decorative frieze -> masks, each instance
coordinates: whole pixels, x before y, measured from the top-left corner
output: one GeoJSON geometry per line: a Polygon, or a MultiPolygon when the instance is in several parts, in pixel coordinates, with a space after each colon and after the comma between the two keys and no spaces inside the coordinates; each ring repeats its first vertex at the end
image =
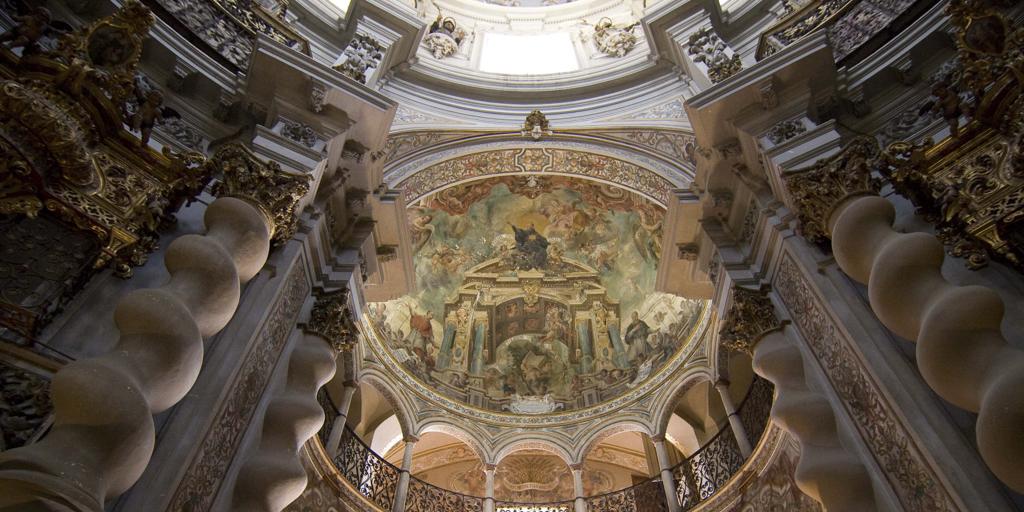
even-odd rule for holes
{"type": "Polygon", "coordinates": [[[0,360],[0,436],[0,451],[16,448],[32,442],[39,437],[46,428],[52,416],[52,405],[49,393],[50,380],[39,374],[0,360]]]}
{"type": "Polygon", "coordinates": [[[316,132],[311,126],[298,122],[285,119],[281,119],[280,134],[288,139],[301,144],[309,148],[313,148],[317,145],[319,138],[316,132]]]}
{"type": "Polygon", "coordinates": [[[199,451],[190,462],[186,472],[166,511],[193,510],[209,510],[230,464],[234,458],[243,436],[250,424],[268,382],[295,323],[295,319],[310,290],[304,265],[299,261],[285,279],[280,297],[270,310],[256,340],[246,355],[234,383],[225,384],[230,387],[210,427],[199,442],[199,451]]]}
{"type": "Polygon", "coordinates": [[[300,200],[309,192],[309,176],[289,173],[282,170],[277,162],[264,162],[249,150],[240,144],[230,144],[219,149],[209,161],[207,165],[223,174],[223,180],[214,191],[216,195],[237,197],[246,200],[261,210],[266,216],[273,230],[273,241],[275,245],[282,245],[292,238],[297,228],[298,222],[296,209],[300,200]]]}
{"type": "Polygon", "coordinates": [[[719,334],[721,345],[729,350],[743,352],[752,356],[755,345],[767,334],[782,327],[782,323],[776,314],[775,309],[765,289],[753,290],[734,285],[732,293],[732,304],[726,316],[719,334]]]}
{"type": "Polygon", "coordinates": [[[356,33],[343,51],[337,63],[333,66],[335,70],[362,84],[367,84],[375,71],[381,66],[385,53],[385,47],[370,35],[356,33]]]}
{"type": "Polygon", "coordinates": [[[783,256],[773,286],[786,306],[793,320],[854,422],[858,430],[905,510],[919,512],[952,512],[960,510],[942,484],[943,480],[935,472],[917,445],[916,438],[896,413],[847,337],[843,335],[812,285],[804,275],[792,255],[787,252],[783,256]]]}
{"type": "Polygon", "coordinates": [[[872,138],[860,137],[852,141],[834,156],[820,161],[810,168],[785,173],[783,177],[792,201],[792,205],[797,212],[800,222],[803,236],[812,242],[823,243],[829,239],[828,225],[829,219],[834,209],[846,200],[856,196],[877,194],[880,189],[880,180],[872,176],[872,171],[880,152],[876,141],[872,138]]]}
{"type": "Polygon", "coordinates": [[[705,27],[690,35],[687,44],[687,52],[694,62],[703,64],[707,69],[707,75],[712,83],[719,83],[733,76],[742,70],[743,66],[739,55],[733,53],[729,47],[711,27],[705,27]]]}
{"type": "Polygon", "coordinates": [[[781,122],[773,126],[764,136],[774,145],[779,145],[799,135],[807,132],[807,128],[801,119],[796,119],[781,122]]]}

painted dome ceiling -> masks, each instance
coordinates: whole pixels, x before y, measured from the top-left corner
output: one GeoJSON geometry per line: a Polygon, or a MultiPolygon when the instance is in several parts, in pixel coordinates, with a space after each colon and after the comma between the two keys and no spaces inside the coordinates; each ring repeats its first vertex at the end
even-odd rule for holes
{"type": "Polygon", "coordinates": [[[599,182],[572,177],[517,174],[493,177],[453,186],[421,197],[408,208],[415,249],[416,292],[398,299],[370,305],[370,317],[379,342],[407,376],[440,395],[473,408],[523,415],[545,414],[591,407],[635,391],[666,367],[692,341],[704,315],[706,303],[654,291],[660,258],[664,208],[638,194],[599,182]]]}

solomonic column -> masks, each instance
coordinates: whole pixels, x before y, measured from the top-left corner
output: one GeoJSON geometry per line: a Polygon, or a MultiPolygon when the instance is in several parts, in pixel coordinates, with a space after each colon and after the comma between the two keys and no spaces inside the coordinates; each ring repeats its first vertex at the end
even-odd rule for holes
{"type": "Polygon", "coordinates": [[[941,272],[945,248],[933,235],[919,232],[901,233],[893,228],[896,213],[893,204],[878,195],[880,183],[870,175],[880,161],[878,144],[873,138],[859,138],[850,142],[839,154],[808,169],[791,172],[783,176],[800,220],[803,237],[814,243],[831,246],[837,264],[849,277],[867,285],[870,305],[880,322],[899,336],[917,343],[916,360],[922,377],[937,394],[958,407],[977,413],[976,436],[979,452],[994,474],[1011,488],[1024,493],[1024,394],[1024,352],[1008,344],[1001,329],[1005,305],[995,291],[981,286],[956,286],[945,279],[941,272]]]}
{"type": "Polygon", "coordinates": [[[166,410],[180,401],[195,383],[203,363],[204,339],[220,331],[230,321],[238,305],[241,286],[253,278],[266,262],[272,243],[283,243],[290,239],[296,227],[295,207],[309,189],[307,176],[287,174],[275,164],[262,162],[241,145],[231,145],[221,148],[206,164],[223,180],[216,192],[219,197],[207,207],[204,218],[207,233],[180,236],[167,247],[164,261],[170,277],[162,287],[131,291],[118,302],[114,318],[121,335],[117,345],[111,353],[70,363],[55,375],[50,388],[56,418],[52,430],[39,443],[0,453],[0,508],[49,509],[56,507],[78,511],[102,510],[106,501],[122,494],[137,481],[149,462],[156,441],[152,416],[166,410]]]}
{"type": "Polygon", "coordinates": [[[720,333],[722,345],[752,355],[754,372],[775,384],[776,395],[771,412],[771,419],[796,438],[802,450],[795,474],[796,484],[805,494],[819,502],[829,511],[864,512],[878,510],[870,476],[862,463],[841,444],[834,412],[830,403],[823,395],[808,388],[804,371],[804,359],[792,328],[780,321],[769,297],[764,291],[733,287],[731,306],[720,333]]]}
{"type": "MultiPolygon", "coordinates": [[[[270,402],[264,417],[258,447],[243,464],[233,492],[231,509],[241,512],[279,512],[300,496],[307,484],[307,474],[301,462],[300,447],[323,426],[325,414],[317,399],[318,390],[335,374],[337,354],[351,350],[357,340],[350,313],[348,290],[343,288],[332,292],[319,292],[311,312],[310,319],[303,327],[303,335],[291,352],[285,385],[270,402]]],[[[344,429],[344,412],[340,417],[344,429]]]]}

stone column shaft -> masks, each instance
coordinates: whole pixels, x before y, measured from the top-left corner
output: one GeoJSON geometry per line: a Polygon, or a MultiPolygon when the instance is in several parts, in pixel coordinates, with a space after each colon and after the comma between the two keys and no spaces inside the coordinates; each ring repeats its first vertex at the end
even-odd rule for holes
{"type": "Polygon", "coordinates": [[[400,470],[400,474],[394,504],[392,508],[392,512],[404,512],[407,498],[414,447],[418,439],[413,437],[406,437],[402,463],[400,470]]]}
{"type": "Polygon", "coordinates": [[[582,475],[582,464],[575,464],[571,466],[573,479],[575,502],[575,512],[587,512],[587,505],[585,499],[582,475]]]}
{"type": "Polygon", "coordinates": [[[715,383],[715,387],[718,391],[724,408],[728,416],[728,420],[740,451],[744,458],[749,458],[752,452],[752,446],[735,406],[729,393],[728,382],[721,380],[715,383]]]}
{"type": "Polygon", "coordinates": [[[495,508],[494,491],[494,479],[496,466],[488,463],[485,467],[485,491],[484,512],[494,512],[495,508]]]}
{"type": "Polygon", "coordinates": [[[669,512],[680,512],[681,508],[678,502],[676,483],[673,476],[664,437],[659,436],[652,440],[654,445],[661,474],[662,481],[669,512]]]}
{"type": "Polygon", "coordinates": [[[338,415],[334,420],[327,444],[326,451],[332,458],[336,456],[340,446],[340,442],[346,425],[348,412],[357,389],[357,384],[353,381],[347,381],[344,385],[341,402],[338,406],[338,415]]]}

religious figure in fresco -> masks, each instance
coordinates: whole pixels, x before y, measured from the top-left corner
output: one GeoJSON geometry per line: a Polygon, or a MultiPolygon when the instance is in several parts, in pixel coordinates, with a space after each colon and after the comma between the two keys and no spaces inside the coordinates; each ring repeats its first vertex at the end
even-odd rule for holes
{"type": "Polygon", "coordinates": [[[632,361],[636,361],[643,358],[647,351],[647,340],[651,331],[650,327],[644,320],[639,317],[639,313],[635,311],[632,314],[632,320],[627,329],[625,335],[625,340],[628,347],[628,358],[632,361]]]}
{"type": "Polygon", "coordinates": [[[541,270],[547,267],[547,251],[549,244],[548,240],[536,230],[535,226],[532,223],[527,229],[522,229],[510,224],[515,234],[516,245],[516,249],[519,254],[518,262],[519,264],[518,269],[526,270],[535,269],[541,270]]]}
{"type": "Polygon", "coordinates": [[[414,351],[421,351],[426,352],[427,345],[433,345],[433,330],[431,322],[433,318],[433,313],[429,311],[423,315],[414,312],[411,307],[408,308],[409,316],[409,332],[406,339],[408,343],[414,351]]]}

